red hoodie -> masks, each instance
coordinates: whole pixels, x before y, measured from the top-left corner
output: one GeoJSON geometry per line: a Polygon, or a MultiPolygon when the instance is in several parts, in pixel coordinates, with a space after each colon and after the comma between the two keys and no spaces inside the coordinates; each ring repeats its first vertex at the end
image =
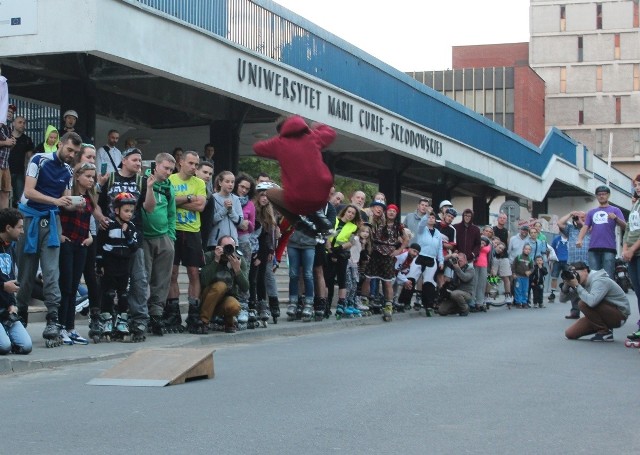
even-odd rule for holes
{"type": "Polygon", "coordinates": [[[333,129],[325,125],[319,125],[311,130],[302,117],[296,115],[286,119],[282,125],[279,136],[254,144],[253,148],[256,154],[263,157],[276,159],[280,164],[282,182],[287,209],[297,214],[306,215],[314,212],[322,208],[326,205],[330,189],[333,184],[333,176],[323,161],[321,151],[335,140],[336,134],[333,129]]]}

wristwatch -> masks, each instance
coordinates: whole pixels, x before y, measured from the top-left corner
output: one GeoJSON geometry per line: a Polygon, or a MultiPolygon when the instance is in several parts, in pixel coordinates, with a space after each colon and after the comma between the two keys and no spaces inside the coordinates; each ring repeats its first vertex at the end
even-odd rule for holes
{"type": "Polygon", "coordinates": [[[190,194],[188,195],[187,196],[187,202],[190,203],[192,202],[192,195],[190,194]]]}

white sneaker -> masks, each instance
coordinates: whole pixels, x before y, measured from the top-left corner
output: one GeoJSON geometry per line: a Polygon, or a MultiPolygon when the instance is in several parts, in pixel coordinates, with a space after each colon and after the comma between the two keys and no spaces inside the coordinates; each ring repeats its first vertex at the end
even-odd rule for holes
{"type": "Polygon", "coordinates": [[[60,332],[60,337],[62,340],[63,344],[68,345],[73,345],[73,342],[69,336],[69,335],[66,329],[62,329],[60,332]]]}
{"type": "Polygon", "coordinates": [[[79,335],[75,329],[74,329],[69,332],[68,331],[68,336],[72,342],[74,344],[88,345],[88,340],[79,335]]]}
{"type": "Polygon", "coordinates": [[[76,301],[75,311],[76,313],[80,313],[81,311],[89,306],[89,301],[88,297],[85,297],[84,299],[80,301],[76,301]]]}

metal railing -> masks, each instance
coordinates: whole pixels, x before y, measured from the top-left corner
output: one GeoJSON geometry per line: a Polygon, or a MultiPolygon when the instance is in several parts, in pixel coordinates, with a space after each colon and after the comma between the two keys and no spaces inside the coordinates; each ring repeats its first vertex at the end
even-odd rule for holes
{"type": "Polygon", "coordinates": [[[27,125],[25,133],[32,139],[35,145],[43,141],[45,132],[48,125],[52,125],[58,129],[60,126],[60,108],[16,97],[9,97],[9,103],[16,105],[17,109],[17,114],[25,117],[27,121],[26,124],[27,125]]]}

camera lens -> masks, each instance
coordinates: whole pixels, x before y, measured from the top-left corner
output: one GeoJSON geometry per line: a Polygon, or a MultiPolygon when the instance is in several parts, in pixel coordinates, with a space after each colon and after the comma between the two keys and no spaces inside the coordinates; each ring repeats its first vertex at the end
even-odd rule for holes
{"type": "Polygon", "coordinates": [[[235,249],[233,245],[229,244],[223,246],[223,253],[226,255],[232,255],[235,251],[235,249]]]}

